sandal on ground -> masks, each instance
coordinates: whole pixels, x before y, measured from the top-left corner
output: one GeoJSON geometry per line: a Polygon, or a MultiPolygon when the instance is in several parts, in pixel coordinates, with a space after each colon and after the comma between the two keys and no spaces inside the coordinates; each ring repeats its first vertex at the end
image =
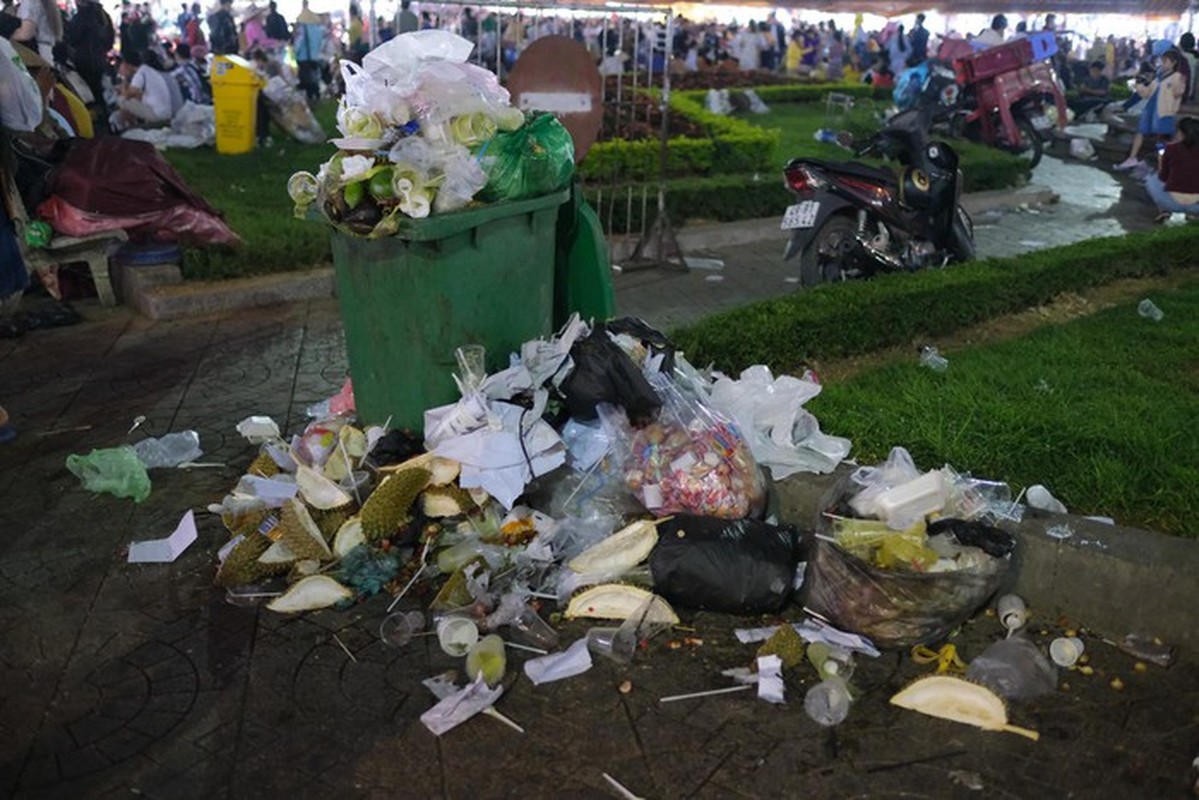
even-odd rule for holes
{"type": "Polygon", "coordinates": [[[1171,212],[1160,212],[1154,219],[1154,223],[1160,225],[1165,223],[1170,220],[1171,216],[1172,216],[1171,212]]]}

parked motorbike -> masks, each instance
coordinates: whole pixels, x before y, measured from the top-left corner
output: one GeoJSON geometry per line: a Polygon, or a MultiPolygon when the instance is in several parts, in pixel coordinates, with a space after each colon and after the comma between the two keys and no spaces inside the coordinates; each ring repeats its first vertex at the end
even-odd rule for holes
{"type": "Polygon", "coordinates": [[[800,257],[800,284],[804,286],[885,272],[910,271],[974,258],[973,221],[960,205],[962,180],[957,153],[948,144],[926,138],[932,115],[927,109],[911,109],[893,116],[884,128],[853,149],[856,155],[875,154],[897,160],[902,167],[899,174],[855,161],[835,162],[817,159],[792,159],[784,169],[785,185],[795,193],[798,202],[787,209],[780,227],[793,232],[783,260],[800,257]]]}

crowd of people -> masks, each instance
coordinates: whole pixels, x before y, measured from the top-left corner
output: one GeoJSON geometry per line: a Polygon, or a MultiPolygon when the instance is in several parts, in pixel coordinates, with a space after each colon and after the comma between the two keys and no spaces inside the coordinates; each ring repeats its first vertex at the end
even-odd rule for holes
{"type": "MultiPolygon", "coordinates": [[[[893,20],[876,30],[867,30],[861,14],[844,30],[833,21],[766,15],[764,19],[728,24],[658,16],[559,17],[543,9],[531,13],[439,5],[417,10],[402,0],[391,17],[364,18],[358,3],[350,2],[346,14],[314,14],[306,2],[295,20],[285,19],[274,2],[234,9],[233,0],[221,0],[206,13],[198,2],[181,2],[174,19],[156,19],[148,4],[123,0],[115,21],[96,0],[73,0],[73,11],[64,12],[57,0],[13,0],[0,14],[0,35],[27,46],[44,63],[56,67],[62,79],[49,89],[55,122],[81,131],[95,125],[115,131],[166,125],[185,103],[209,104],[213,101],[207,68],[213,55],[243,54],[265,77],[278,76],[304,93],[310,102],[339,93],[340,60],[360,61],[371,46],[404,32],[432,28],[451,29],[477,44],[472,57],[503,75],[529,43],[550,34],[574,38],[588,49],[605,75],[644,69],[653,74],[722,71],[787,75],[818,81],[865,82],[889,88],[904,71],[937,56],[945,40],[966,41],[977,50],[1037,34],[1051,34],[1056,39],[1055,68],[1071,95],[1070,105],[1078,116],[1096,115],[1111,107],[1111,86],[1120,80],[1134,81],[1137,93],[1124,105],[1142,108],[1138,130],[1122,169],[1142,168],[1141,151],[1148,140],[1156,146],[1180,133],[1180,108],[1195,99],[1199,62],[1193,35],[1186,33],[1176,42],[1141,42],[1113,36],[1085,38],[1060,28],[1054,13],[1019,21],[1013,28],[1002,13],[978,31],[930,32],[924,14],[893,20]]],[[[266,140],[267,116],[260,113],[260,140],[266,140]]]]}

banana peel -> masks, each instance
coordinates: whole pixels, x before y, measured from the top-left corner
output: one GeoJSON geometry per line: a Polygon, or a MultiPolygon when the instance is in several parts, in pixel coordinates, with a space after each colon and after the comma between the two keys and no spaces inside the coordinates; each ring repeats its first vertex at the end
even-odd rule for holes
{"type": "Polygon", "coordinates": [[[918,679],[890,698],[891,704],[931,716],[974,726],[986,730],[1014,733],[1036,741],[1039,737],[1039,732],[1009,724],[1006,707],[1002,699],[988,688],[957,677],[942,675],[934,675],[918,679]]]}
{"type": "Polygon", "coordinates": [[[658,540],[656,526],[661,520],[642,520],[633,523],[587,549],[566,564],[573,571],[580,574],[620,575],[628,571],[647,558],[658,540]]]}
{"type": "Polygon", "coordinates": [[[637,613],[648,600],[655,598],[643,622],[676,625],[680,620],[668,602],[646,590],[633,586],[609,583],[590,587],[578,593],[571,598],[564,615],[567,619],[586,618],[625,620],[637,613]]]}

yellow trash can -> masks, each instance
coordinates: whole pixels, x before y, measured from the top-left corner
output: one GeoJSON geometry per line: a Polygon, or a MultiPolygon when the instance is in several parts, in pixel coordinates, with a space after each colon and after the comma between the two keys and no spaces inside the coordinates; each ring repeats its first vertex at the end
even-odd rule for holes
{"type": "Polygon", "coordinates": [[[238,56],[222,55],[214,58],[211,73],[216,131],[216,148],[218,153],[235,154],[250,152],[255,145],[257,101],[259,91],[265,86],[265,82],[256,72],[248,61],[238,56]]]}

